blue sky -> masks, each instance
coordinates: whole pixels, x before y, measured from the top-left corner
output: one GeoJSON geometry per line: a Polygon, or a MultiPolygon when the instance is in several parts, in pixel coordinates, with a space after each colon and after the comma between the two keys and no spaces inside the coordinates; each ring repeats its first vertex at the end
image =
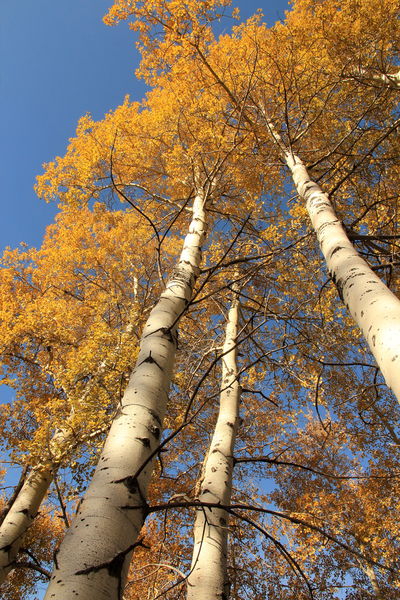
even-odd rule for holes
{"type": "MultiPolygon", "coordinates": [[[[145,92],[144,84],[135,79],[134,72],[138,62],[133,35],[125,23],[113,28],[107,27],[102,23],[102,17],[113,0],[18,0],[18,2],[3,2],[0,29],[0,168],[2,205],[1,210],[2,220],[0,244],[1,251],[7,246],[16,247],[22,240],[30,245],[40,245],[46,225],[52,221],[57,210],[56,205],[47,205],[35,196],[33,189],[35,178],[42,170],[42,164],[64,153],[69,138],[74,135],[76,124],[80,116],[89,112],[97,119],[120,104],[127,93],[139,100],[145,92]]],[[[287,4],[286,0],[243,0],[233,3],[240,7],[244,19],[261,7],[269,24],[283,17],[287,4]]]]}

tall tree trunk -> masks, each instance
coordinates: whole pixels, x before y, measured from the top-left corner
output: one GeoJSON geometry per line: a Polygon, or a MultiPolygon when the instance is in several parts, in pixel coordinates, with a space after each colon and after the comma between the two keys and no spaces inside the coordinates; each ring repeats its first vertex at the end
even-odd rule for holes
{"type": "Polygon", "coordinates": [[[304,200],[322,252],[325,258],[329,273],[337,288],[340,297],[360,328],[378,364],[387,383],[400,403],[400,301],[386,286],[358,253],[349,239],[333,208],[328,196],[316,182],[312,181],[304,164],[298,156],[286,150],[285,159],[290,170],[299,196],[304,200]]]}
{"type": "MultiPolygon", "coordinates": [[[[353,246],[336,214],[328,196],[310,176],[302,160],[287,147],[271,121],[265,110],[261,109],[271,135],[282,153],[286,163],[291,172],[293,180],[299,195],[304,201],[330,274],[345,305],[360,328],[379,366],[387,384],[400,403],[400,301],[387,287],[361,257],[353,246]]],[[[198,46],[194,45],[201,60],[215,79],[220,84],[236,107],[241,110],[241,104],[210,64],[198,46]]],[[[397,86],[400,71],[385,78],[397,86]]],[[[253,120],[245,114],[246,119],[252,128],[253,120]]]]}
{"type": "MultiPolygon", "coordinates": [[[[359,560],[359,564],[361,569],[368,578],[374,593],[376,600],[384,600],[384,597],[379,585],[379,583],[374,569],[372,565],[365,561],[359,560]]],[[[368,555],[366,544],[356,537],[356,539],[359,545],[361,552],[368,555]]]]}
{"type": "Polygon", "coordinates": [[[317,183],[312,180],[305,165],[299,157],[286,147],[280,135],[264,112],[272,137],[281,150],[300,198],[304,201],[330,275],[337,288],[340,297],[362,332],[389,388],[393,391],[400,403],[400,301],[387,287],[358,253],[349,239],[338,217],[328,196],[317,183]]]}
{"type": "MultiPolygon", "coordinates": [[[[237,339],[239,306],[237,294],[235,294],[229,311],[222,360],[222,377],[219,412],[212,440],[204,462],[199,488],[198,499],[202,502],[210,502],[228,505],[231,499],[233,464],[233,452],[239,421],[240,385],[238,379],[237,356],[237,339]]],[[[197,508],[194,529],[194,544],[191,569],[188,579],[187,600],[227,600],[229,596],[229,582],[227,572],[227,551],[229,514],[224,510],[216,508],[197,508]]]]}
{"type": "Polygon", "coordinates": [[[177,342],[177,324],[191,299],[201,260],[201,248],[205,235],[206,203],[210,187],[208,183],[205,188],[198,190],[193,205],[192,219],[180,258],[159,300],[151,312],[143,332],[137,362],[122,400],[120,409],[113,422],[93,478],[75,518],[56,556],[55,567],[45,598],[61,600],[108,600],[121,599],[131,555],[146,515],[146,493],[152,470],[151,454],[159,444],[162,425],[173,368],[177,342]]]}

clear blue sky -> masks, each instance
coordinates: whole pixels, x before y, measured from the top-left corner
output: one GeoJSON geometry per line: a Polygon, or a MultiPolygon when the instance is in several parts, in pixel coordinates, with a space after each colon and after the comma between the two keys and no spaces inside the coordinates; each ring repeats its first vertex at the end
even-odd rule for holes
{"type": "MultiPolygon", "coordinates": [[[[42,170],[42,164],[64,153],[69,138],[74,135],[78,118],[88,112],[98,119],[121,103],[126,93],[139,100],[145,92],[144,84],[136,80],[133,74],[139,60],[134,47],[134,37],[125,23],[113,28],[107,27],[102,23],[102,17],[113,0],[19,0],[2,3],[0,33],[0,173],[2,201],[0,251],[9,245],[15,247],[22,241],[32,245],[40,245],[46,225],[51,222],[57,209],[55,205],[47,205],[32,192],[35,178],[42,170]]],[[[287,4],[286,0],[242,0],[233,4],[240,7],[242,17],[246,18],[262,7],[269,25],[283,17],[287,4]]]]}

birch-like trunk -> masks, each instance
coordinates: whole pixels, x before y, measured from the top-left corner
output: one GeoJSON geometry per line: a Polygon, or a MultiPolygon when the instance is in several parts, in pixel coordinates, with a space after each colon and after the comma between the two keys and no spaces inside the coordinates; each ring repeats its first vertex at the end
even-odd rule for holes
{"type": "Polygon", "coordinates": [[[143,332],[137,362],[122,400],[120,409],[112,425],[91,483],[55,559],[55,568],[45,598],[61,600],[104,600],[121,599],[131,555],[146,515],[146,495],[152,469],[152,461],[148,459],[159,443],[173,368],[177,342],[177,324],[191,299],[201,260],[201,248],[205,234],[205,204],[208,192],[203,189],[197,193],[194,201],[192,219],[180,258],[159,300],[151,312],[143,332]]]}
{"type": "MultiPolygon", "coordinates": [[[[72,410],[63,427],[56,431],[50,442],[50,449],[51,459],[34,466],[24,482],[17,496],[12,504],[0,526],[0,586],[12,570],[16,558],[25,534],[37,515],[40,506],[46,495],[60,464],[61,460],[71,448],[75,447],[78,441],[82,443],[94,438],[105,431],[104,427],[95,431],[87,432],[83,439],[77,440],[72,428],[68,424],[74,415],[74,410],[72,410]]],[[[101,378],[109,365],[110,358],[101,362],[94,377],[87,386],[84,393],[80,399],[79,404],[83,407],[94,386],[101,378]]],[[[111,356],[115,359],[126,336],[131,336],[134,328],[130,321],[125,330],[111,356]]]]}
{"type": "MultiPolygon", "coordinates": [[[[359,560],[358,562],[362,571],[367,576],[373,590],[375,596],[375,600],[384,600],[384,597],[379,585],[379,583],[374,569],[372,565],[366,561],[359,560]]],[[[365,554],[368,554],[367,550],[366,545],[362,542],[356,537],[356,539],[359,545],[361,552],[365,554]]]]}
{"type": "Polygon", "coordinates": [[[374,593],[375,600],[385,600],[380,588],[377,577],[372,565],[365,563],[364,565],[360,565],[362,570],[368,578],[374,593]]]}
{"type": "Polygon", "coordinates": [[[312,181],[304,164],[299,157],[286,150],[285,159],[291,173],[299,196],[304,200],[322,252],[325,258],[329,273],[337,288],[340,297],[360,328],[379,366],[387,384],[393,391],[400,403],[400,301],[387,287],[358,253],[349,239],[328,197],[316,182],[312,181]]]}
{"type": "Polygon", "coordinates": [[[355,79],[361,79],[361,81],[371,82],[371,84],[377,84],[377,86],[386,86],[393,89],[398,90],[400,89],[400,71],[393,73],[385,73],[377,71],[373,71],[360,67],[354,74],[355,79]]]}
{"type": "MultiPolygon", "coordinates": [[[[233,466],[233,452],[239,421],[240,386],[238,379],[237,356],[237,340],[239,305],[236,293],[228,315],[222,361],[222,377],[219,412],[212,440],[204,462],[199,488],[198,498],[200,502],[220,503],[224,505],[230,504],[231,497],[233,466]]],[[[229,600],[229,582],[227,574],[227,555],[229,514],[225,510],[217,508],[197,508],[194,527],[194,544],[191,569],[187,582],[187,600],[229,600]]]]}
{"type": "Polygon", "coordinates": [[[13,503],[2,524],[0,530],[0,585],[4,582],[9,572],[13,569],[13,565],[21,545],[24,535],[33,521],[53,479],[53,473],[51,468],[44,468],[41,470],[32,470],[27,477],[17,497],[13,503]]]}

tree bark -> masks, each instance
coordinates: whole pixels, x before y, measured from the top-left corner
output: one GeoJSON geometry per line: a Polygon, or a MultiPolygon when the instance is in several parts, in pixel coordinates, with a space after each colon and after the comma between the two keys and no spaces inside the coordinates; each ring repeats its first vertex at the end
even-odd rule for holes
{"type": "MultiPolygon", "coordinates": [[[[239,308],[237,294],[235,294],[228,316],[222,361],[222,377],[219,413],[210,447],[205,459],[199,487],[198,499],[202,502],[215,502],[229,506],[231,499],[234,445],[239,423],[240,386],[238,379],[237,356],[237,339],[239,308]]],[[[229,583],[227,571],[228,526],[229,516],[225,510],[214,508],[197,508],[194,529],[194,544],[190,574],[187,581],[187,600],[227,600],[229,596],[229,583]]]]}
{"type": "Polygon", "coordinates": [[[15,500],[12,504],[0,528],[0,585],[4,582],[9,572],[13,569],[15,560],[23,540],[24,535],[36,516],[39,507],[48,490],[50,484],[53,478],[53,473],[51,468],[44,468],[40,470],[34,468],[26,478],[22,487],[15,500]]]}
{"type": "MultiPolygon", "coordinates": [[[[368,578],[374,593],[376,600],[384,600],[384,597],[380,588],[378,580],[374,569],[372,565],[365,561],[359,560],[359,564],[361,569],[368,578]]],[[[367,549],[366,550],[366,545],[362,542],[356,537],[356,539],[359,545],[361,552],[365,554],[367,549]]]]}
{"type": "Polygon", "coordinates": [[[304,200],[322,252],[325,258],[329,273],[337,288],[340,297],[361,330],[379,366],[387,384],[393,391],[400,403],[400,301],[377,276],[364,259],[360,257],[347,235],[335,212],[328,196],[316,182],[312,181],[304,164],[299,157],[289,151],[285,151],[285,160],[291,172],[299,196],[304,200]]]}
{"type": "Polygon", "coordinates": [[[143,332],[137,362],[122,400],[120,409],[113,422],[93,478],[75,518],[56,556],[55,567],[45,598],[61,600],[108,600],[121,599],[131,556],[146,515],[146,495],[152,469],[151,455],[159,443],[173,368],[177,342],[177,324],[191,299],[201,260],[201,248],[205,234],[205,205],[209,191],[208,186],[197,191],[194,201],[192,219],[180,258],[159,300],[151,312],[143,332]]]}
{"type": "Polygon", "coordinates": [[[378,70],[373,71],[363,68],[359,68],[354,72],[353,76],[356,80],[360,80],[362,82],[374,84],[378,86],[386,86],[393,89],[398,90],[400,89],[400,70],[393,73],[385,73],[377,71],[378,70]]]}

